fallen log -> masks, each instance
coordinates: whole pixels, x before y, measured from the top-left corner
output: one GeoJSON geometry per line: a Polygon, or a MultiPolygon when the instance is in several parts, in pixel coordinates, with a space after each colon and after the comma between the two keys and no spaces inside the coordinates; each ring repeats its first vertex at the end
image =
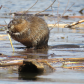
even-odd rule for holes
{"type": "Polygon", "coordinates": [[[44,72],[44,67],[42,63],[39,63],[35,60],[23,60],[23,64],[21,65],[20,66],[18,70],[20,72],[25,72],[36,73],[40,73],[44,72]]]}
{"type": "Polygon", "coordinates": [[[22,65],[23,64],[23,60],[4,60],[0,61],[0,67],[13,66],[18,65],[22,65]]]}

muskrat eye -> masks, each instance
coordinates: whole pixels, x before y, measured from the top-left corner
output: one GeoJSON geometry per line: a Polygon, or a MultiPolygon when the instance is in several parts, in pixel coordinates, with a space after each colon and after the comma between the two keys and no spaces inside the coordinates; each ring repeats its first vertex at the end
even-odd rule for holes
{"type": "Polygon", "coordinates": [[[16,24],[17,24],[17,21],[15,20],[11,23],[16,24]]]}
{"type": "Polygon", "coordinates": [[[7,28],[10,29],[11,26],[10,25],[9,23],[7,28]]]}

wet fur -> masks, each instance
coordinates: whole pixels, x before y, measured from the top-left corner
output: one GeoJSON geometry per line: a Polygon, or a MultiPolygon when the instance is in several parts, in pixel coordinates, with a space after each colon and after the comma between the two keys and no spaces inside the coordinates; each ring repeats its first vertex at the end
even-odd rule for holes
{"type": "Polygon", "coordinates": [[[18,18],[16,18],[11,21],[10,22],[8,25],[8,32],[12,38],[21,43],[29,48],[33,47],[36,48],[44,48],[48,47],[49,32],[49,30],[46,22],[42,19],[38,17],[34,16],[32,16],[28,17],[20,18],[22,17],[18,18]]]}

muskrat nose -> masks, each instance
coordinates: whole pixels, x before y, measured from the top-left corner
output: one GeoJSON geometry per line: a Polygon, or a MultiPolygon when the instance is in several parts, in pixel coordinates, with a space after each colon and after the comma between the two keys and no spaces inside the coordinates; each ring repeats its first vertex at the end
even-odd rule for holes
{"type": "Polygon", "coordinates": [[[6,30],[6,33],[9,33],[9,30],[6,30]]]}
{"type": "Polygon", "coordinates": [[[11,31],[7,29],[6,32],[6,33],[11,34],[12,32],[11,31]]]}

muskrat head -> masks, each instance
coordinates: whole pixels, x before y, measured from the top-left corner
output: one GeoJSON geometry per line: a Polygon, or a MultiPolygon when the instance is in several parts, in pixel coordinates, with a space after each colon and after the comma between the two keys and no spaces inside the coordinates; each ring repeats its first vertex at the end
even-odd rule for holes
{"type": "Polygon", "coordinates": [[[8,32],[9,34],[20,33],[22,30],[23,32],[23,29],[27,22],[26,20],[20,18],[16,19],[16,18],[12,20],[11,20],[9,24],[8,25],[8,32]]]}

